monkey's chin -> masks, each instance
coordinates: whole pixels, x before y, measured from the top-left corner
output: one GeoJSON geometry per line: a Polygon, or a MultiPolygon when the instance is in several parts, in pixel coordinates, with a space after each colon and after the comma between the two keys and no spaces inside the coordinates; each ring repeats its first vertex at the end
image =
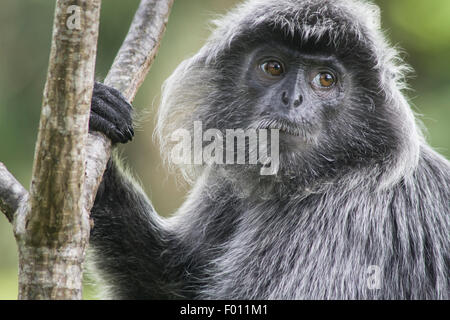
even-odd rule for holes
{"type": "Polygon", "coordinates": [[[315,135],[301,135],[303,136],[291,134],[280,130],[279,135],[279,147],[280,153],[289,152],[299,152],[307,150],[312,144],[315,140],[315,135]]]}

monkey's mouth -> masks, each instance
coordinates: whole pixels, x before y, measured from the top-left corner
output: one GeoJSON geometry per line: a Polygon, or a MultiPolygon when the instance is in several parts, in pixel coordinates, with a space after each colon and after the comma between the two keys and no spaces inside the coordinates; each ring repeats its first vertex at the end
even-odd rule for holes
{"type": "Polygon", "coordinates": [[[306,138],[308,133],[304,126],[300,126],[287,120],[283,119],[263,119],[256,125],[256,129],[278,129],[281,133],[285,134],[299,137],[306,138]]]}

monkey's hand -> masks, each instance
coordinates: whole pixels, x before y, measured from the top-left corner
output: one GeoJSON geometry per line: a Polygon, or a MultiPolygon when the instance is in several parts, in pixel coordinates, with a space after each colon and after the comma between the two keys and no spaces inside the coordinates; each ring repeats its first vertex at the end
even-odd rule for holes
{"type": "Polygon", "coordinates": [[[125,143],[133,139],[134,133],[132,121],[132,114],[133,110],[132,106],[119,91],[111,87],[109,87],[101,83],[95,82],[92,98],[89,126],[89,131],[98,131],[103,133],[110,138],[113,144],[120,142],[121,143],[125,143]]]}

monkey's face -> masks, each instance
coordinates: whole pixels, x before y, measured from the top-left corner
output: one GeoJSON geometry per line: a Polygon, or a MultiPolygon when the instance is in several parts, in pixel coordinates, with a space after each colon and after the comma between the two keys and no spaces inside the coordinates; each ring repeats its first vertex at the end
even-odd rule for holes
{"type": "Polygon", "coordinates": [[[325,161],[321,166],[329,167],[343,162],[347,164],[368,161],[374,157],[384,157],[387,147],[395,138],[390,121],[392,117],[385,109],[385,98],[379,85],[379,77],[372,57],[359,47],[346,46],[342,48],[335,48],[325,37],[322,42],[285,39],[272,32],[266,34],[266,42],[261,41],[261,33],[247,36],[255,41],[233,46],[218,61],[213,78],[213,90],[207,93],[205,107],[200,109],[200,113],[194,113],[194,119],[201,119],[207,128],[232,129],[279,129],[279,145],[281,168],[288,166],[297,168],[325,161]]]}
{"type": "MultiPolygon", "coordinates": [[[[215,94],[207,96],[212,97],[208,102],[210,109],[201,113],[207,114],[212,127],[216,126],[220,129],[279,129],[279,149],[281,153],[295,153],[305,155],[305,152],[312,152],[322,145],[340,146],[340,142],[329,143],[331,139],[339,140],[350,133],[351,127],[347,124],[357,116],[348,116],[356,109],[358,114],[367,106],[360,102],[360,91],[355,84],[358,80],[354,72],[333,48],[322,45],[285,40],[271,32],[266,35],[269,41],[255,41],[232,47],[222,59],[216,70],[215,94]],[[359,105],[355,107],[355,100],[359,105]]],[[[253,39],[260,39],[262,33],[254,35],[253,39]]]]}
{"type": "Polygon", "coordinates": [[[345,106],[349,83],[348,73],[342,63],[332,54],[321,52],[307,52],[296,50],[288,46],[273,43],[272,45],[262,45],[251,51],[246,58],[243,67],[243,78],[241,82],[248,92],[248,98],[253,102],[251,106],[251,127],[274,129],[280,129],[281,147],[300,147],[317,140],[323,131],[327,131],[334,120],[345,106]]]}

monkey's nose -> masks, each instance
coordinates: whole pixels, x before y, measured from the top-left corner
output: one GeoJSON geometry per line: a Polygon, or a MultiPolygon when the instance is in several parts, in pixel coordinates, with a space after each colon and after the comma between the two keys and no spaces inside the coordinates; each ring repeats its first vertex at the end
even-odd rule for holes
{"type": "Polygon", "coordinates": [[[289,104],[289,99],[288,99],[286,91],[283,91],[281,99],[284,104],[287,105],[289,104]]]}
{"type": "Polygon", "coordinates": [[[301,105],[303,101],[303,99],[302,95],[299,95],[297,99],[294,101],[293,105],[295,108],[301,105]]]}
{"type": "MultiPolygon", "coordinates": [[[[283,91],[281,97],[282,102],[287,106],[288,106],[290,101],[289,99],[286,91],[283,91]]],[[[302,95],[299,95],[296,100],[293,101],[293,107],[296,108],[302,104],[303,100],[303,99],[302,95]]]]}

